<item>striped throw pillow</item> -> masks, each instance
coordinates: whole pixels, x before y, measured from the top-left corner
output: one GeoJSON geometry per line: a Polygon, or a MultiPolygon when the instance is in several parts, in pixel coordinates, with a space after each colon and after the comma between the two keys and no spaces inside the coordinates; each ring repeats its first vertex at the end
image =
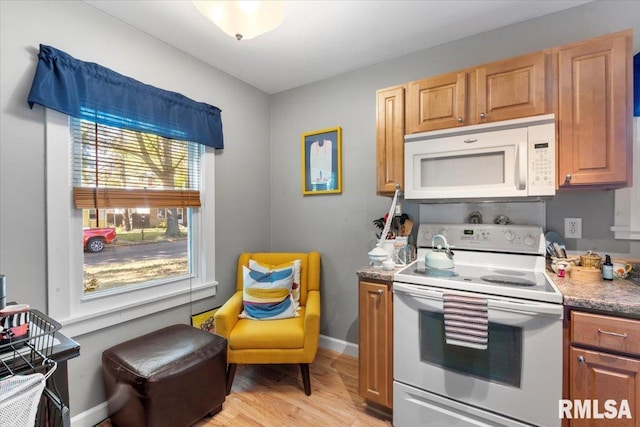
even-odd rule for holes
{"type": "Polygon", "coordinates": [[[296,260],[278,265],[272,265],[260,263],[252,259],[249,262],[249,269],[264,272],[286,268],[292,266],[294,270],[293,282],[291,292],[296,310],[300,309],[300,281],[301,259],[296,259],[296,260]]]}
{"type": "Polygon", "coordinates": [[[240,316],[242,318],[258,320],[268,320],[289,318],[298,316],[296,309],[291,293],[294,275],[294,270],[292,266],[266,271],[260,271],[248,268],[243,266],[243,299],[244,309],[240,316]]]}

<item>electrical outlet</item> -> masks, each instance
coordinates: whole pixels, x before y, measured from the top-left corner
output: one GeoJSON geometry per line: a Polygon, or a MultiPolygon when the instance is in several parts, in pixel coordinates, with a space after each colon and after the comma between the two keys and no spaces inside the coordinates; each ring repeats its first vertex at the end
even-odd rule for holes
{"type": "Polygon", "coordinates": [[[565,227],[564,238],[573,238],[578,239],[582,238],[582,218],[565,218],[565,227]]]}

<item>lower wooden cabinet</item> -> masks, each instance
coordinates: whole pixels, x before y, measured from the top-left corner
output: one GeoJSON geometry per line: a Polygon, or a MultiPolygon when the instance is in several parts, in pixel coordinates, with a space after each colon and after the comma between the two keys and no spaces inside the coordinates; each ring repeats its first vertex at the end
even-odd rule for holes
{"type": "Polygon", "coordinates": [[[632,358],[618,356],[610,353],[587,350],[571,346],[570,353],[570,373],[571,377],[570,396],[572,406],[570,426],[575,427],[603,427],[607,426],[626,427],[640,427],[640,404],[638,400],[640,396],[640,360],[632,358]],[[577,408],[577,402],[584,404],[582,409],[577,408]],[[584,414],[585,418],[578,418],[580,411],[584,414]],[[588,409],[591,417],[586,417],[588,409]]]}
{"type": "Polygon", "coordinates": [[[559,410],[565,409],[564,424],[573,427],[640,427],[640,357],[637,337],[640,332],[640,321],[610,316],[572,311],[570,318],[570,343],[567,348],[568,362],[568,401],[559,410]]]}
{"type": "Polygon", "coordinates": [[[391,282],[380,282],[360,280],[359,285],[359,394],[367,401],[392,410],[393,396],[392,392],[393,386],[393,319],[392,286],[391,282]]]}

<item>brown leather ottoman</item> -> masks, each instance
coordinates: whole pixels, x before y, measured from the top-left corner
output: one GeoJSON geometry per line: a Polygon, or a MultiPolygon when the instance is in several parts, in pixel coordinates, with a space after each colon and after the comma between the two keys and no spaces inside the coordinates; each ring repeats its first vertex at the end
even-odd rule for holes
{"type": "Polygon", "coordinates": [[[102,370],[111,423],[120,427],[188,427],[207,415],[213,415],[221,410],[226,395],[226,338],[203,331],[187,325],[173,325],[114,346],[104,351],[102,357],[102,370]]]}

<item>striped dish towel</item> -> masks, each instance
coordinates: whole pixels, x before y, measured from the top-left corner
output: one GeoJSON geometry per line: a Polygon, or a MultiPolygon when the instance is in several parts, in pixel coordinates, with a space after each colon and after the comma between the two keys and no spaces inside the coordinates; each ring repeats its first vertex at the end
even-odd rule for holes
{"type": "Polygon", "coordinates": [[[445,338],[447,344],[467,347],[484,350],[487,349],[488,341],[488,324],[487,299],[478,297],[445,292],[443,295],[444,309],[445,338]]]}

